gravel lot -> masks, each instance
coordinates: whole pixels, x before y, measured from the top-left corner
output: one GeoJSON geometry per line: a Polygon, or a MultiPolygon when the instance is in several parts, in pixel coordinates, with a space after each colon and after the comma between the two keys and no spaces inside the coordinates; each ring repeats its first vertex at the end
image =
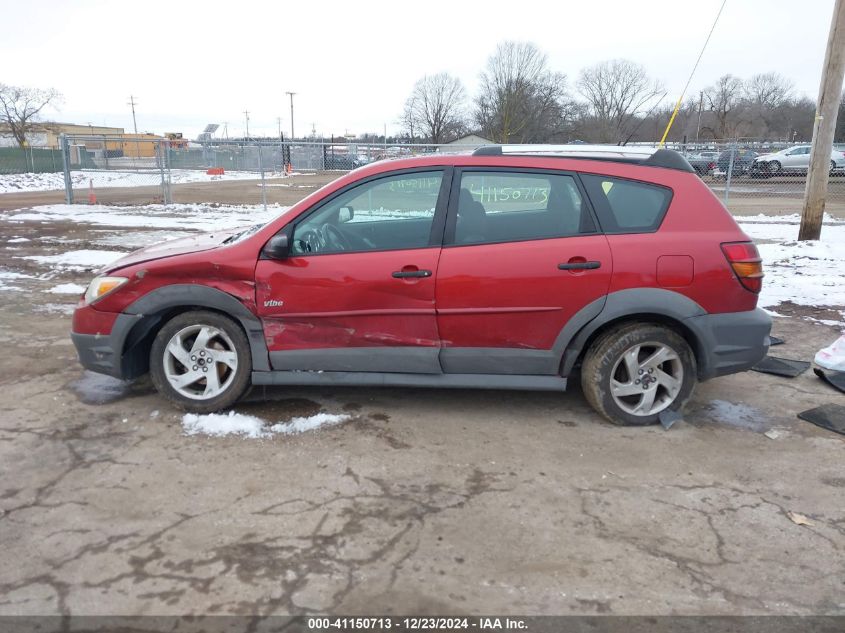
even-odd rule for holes
{"type": "MultiPolygon", "coordinates": [[[[64,220],[12,223],[0,212],[1,267],[27,277],[0,277],[0,552],[0,614],[237,614],[241,613],[632,614],[845,614],[845,505],[844,438],[796,419],[796,412],[827,402],[845,403],[844,397],[808,373],[791,380],[751,372],[700,384],[684,421],[671,428],[613,428],[593,414],[576,388],[567,394],[386,389],[278,389],[256,392],[236,410],[274,422],[319,412],[351,414],[349,422],[321,431],[261,440],[184,436],[180,415],[155,395],[148,383],[125,384],[81,371],[68,335],[73,295],[55,291],[65,284],[86,285],[92,265],[70,263],[46,268],[36,257],[83,251],[122,250],[178,233],[175,228],[110,226],[64,220]],[[806,515],[812,525],[794,524],[788,512],[806,515]]],[[[777,354],[807,360],[838,336],[838,329],[806,317],[841,319],[836,311],[784,305],[773,332],[788,341],[777,354]]],[[[311,191],[278,188],[279,203],[288,204],[311,191]]],[[[16,209],[33,203],[14,196],[0,196],[0,209],[16,209]]]]}

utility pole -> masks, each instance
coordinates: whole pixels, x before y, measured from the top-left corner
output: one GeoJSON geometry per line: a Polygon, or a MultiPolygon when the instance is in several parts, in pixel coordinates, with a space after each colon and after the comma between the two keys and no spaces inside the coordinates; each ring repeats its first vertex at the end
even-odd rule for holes
{"type": "Polygon", "coordinates": [[[249,138],[249,126],[248,128],[249,122],[249,112],[250,111],[246,110],[244,112],[246,125],[245,136],[248,141],[249,138]]]}
{"type": "Polygon", "coordinates": [[[698,112],[698,118],[696,134],[696,149],[698,149],[699,137],[701,125],[701,121],[703,102],[703,91],[700,91],[700,98],[698,112]]]}
{"type": "Polygon", "coordinates": [[[131,105],[131,109],[133,118],[133,126],[136,137],[138,133],[137,126],[135,109],[135,105],[138,103],[134,101],[134,97],[130,94],[130,102],[127,104],[131,105]]]}
{"type": "Polygon", "coordinates": [[[811,155],[805,192],[805,197],[798,240],[819,240],[820,236],[826,199],[830,168],[830,159],[845,70],[845,0],[836,0],[833,11],[829,36],[826,51],[813,130],[811,155]]]}
{"type": "Polygon", "coordinates": [[[223,122],[224,128],[224,136],[227,141],[228,141],[228,122],[223,122]]]}
{"type": "Polygon", "coordinates": [[[295,136],[294,131],[294,102],[293,97],[298,93],[294,92],[286,91],[286,94],[289,95],[290,99],[291,123],[291,135],[290,139],[292,142],[295,136]]]}
{"type": "Polygon", "coordinates": [[[277,117],[278,126],[278,130],[280,141],[282,140],[282,117],[277,117]]]}

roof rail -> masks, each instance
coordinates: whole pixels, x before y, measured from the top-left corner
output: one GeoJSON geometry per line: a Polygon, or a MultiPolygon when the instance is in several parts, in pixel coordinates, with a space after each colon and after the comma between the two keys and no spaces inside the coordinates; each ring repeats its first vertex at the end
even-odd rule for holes
{"type": "Polygon", "coordinates": [[[472,153],[476,156],[540,156],[599,160],[637,164],[647,166],[667,168],[690,172],[695,172],[682,155],[672,150],[638,146],[598,145],[578,144],[570,145],[527,144],[523,145],[489,145],[480,147],[472,153]]]}

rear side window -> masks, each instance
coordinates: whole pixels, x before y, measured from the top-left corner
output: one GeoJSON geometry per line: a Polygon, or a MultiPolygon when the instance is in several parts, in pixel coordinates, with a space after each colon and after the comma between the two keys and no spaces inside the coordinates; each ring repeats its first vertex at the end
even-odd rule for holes
{"type": "Polygon", "coordinates": [[[667,210],[672,197],[671,190],[661,186],[628,180],[594,175],[582,175],[582,179],[599,216],[604,233],[631,233],[652,232],[657,230],[667,210]]]}
{"type": "Polygon", "coordinates": [[[477,244],[553,238],[595,232],[595,225],[573,177],[568,175],[497,171],[468,171],[461,174],[454,239],[455,244],[477,244]]]}

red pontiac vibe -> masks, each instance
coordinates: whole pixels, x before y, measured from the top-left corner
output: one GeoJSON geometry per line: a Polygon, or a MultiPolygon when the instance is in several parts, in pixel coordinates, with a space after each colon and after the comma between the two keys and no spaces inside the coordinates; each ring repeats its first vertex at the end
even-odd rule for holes
{"type": "Polygon", "coordinates": [[[379,162],[356,170],[332,182],[262,226],[164,243],[132,253],[108,266],[92,282],[74,314],[72,337],[85,368],[128,380],[149,372],[158,392],[185,410],[207,413],[229,407],[253,385],[397,385],[415,387],[564,390],[570,377],[579,376],[588,402],[612,423],[635,425],[654,423],[662,412],[682,409],[698,381],[748,369],[767,354],[771,319],[756,306],[763,275],[757,249],[686,161],[672,150],[576,145],[572,146],[486,146],[469,155],[439,155],[379,162]]]}

